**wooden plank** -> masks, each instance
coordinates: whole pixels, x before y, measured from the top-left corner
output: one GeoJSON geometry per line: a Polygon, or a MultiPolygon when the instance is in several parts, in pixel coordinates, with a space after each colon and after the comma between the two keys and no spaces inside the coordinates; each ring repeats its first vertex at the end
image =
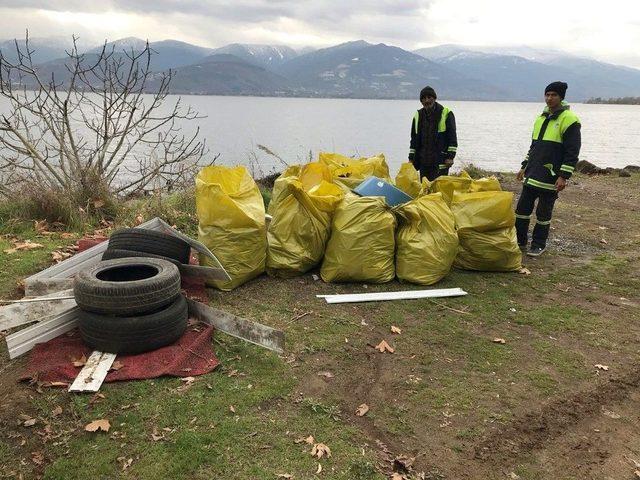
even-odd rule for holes
{"type": "Polygon", "coordinates": [[[281,353],[284,352],[285,337],[283,331],[248,320],[218,309],[213,308],[202,303],[187,298],[189,309],[190,316],[212,325],[217,329],[227,334],[262,347],[281,353]]]}
{"type": "Polygon", "coordinates": [[[67,391],[72,392],[97,392],[102,384],[117,355],[118,354],[94,351],[90,356],[82,369],[67,391]]]}
{"type": "Polygon", "coordinates": [[[336,303],[351,303],[375,301],[405,300],[409,299],[432,298],[436,298],[462,296],[467,295],[467,292],[459,288],[446,289],[415,290],[391,292],[382,292],[347,294],[325,295],[317,295],[317,297],[325,299],[327,303],[333,304],[336,303]]]}
{"type": "Polygon", "coordinates": [[[13,359],[31,350],[35,344],[42,343],[65,333],[76,327],[78,318],[79,307],[73,307],[66,311],[5,337],[10,360],[13,359]]]}
{"type": "Polygon", "coordinates": [[[31,303],[17,303],[0,307],[0,331],[52,317],[76,306],[75,300],[71,298],[67,299],[54,299],[52,297],[67,296],[73,296],[73,290],[67,290],[65,291],[57,292],[34,299],[28,299],[31,303]],[[34,301],[35,300],[47,300],[45,301],[34,301]]]}

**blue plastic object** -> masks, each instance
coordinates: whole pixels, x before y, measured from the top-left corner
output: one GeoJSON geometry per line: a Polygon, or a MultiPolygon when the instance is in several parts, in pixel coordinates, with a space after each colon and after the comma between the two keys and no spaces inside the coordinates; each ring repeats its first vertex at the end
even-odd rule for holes
{"type": "Polygon", "coordinates": [[[375,176],[371,176],[366,179],[356,188],[352,191],[361,196],[383,196],[388,206],[394,207],[412,200],[410,196],[393,185],[375,176]]]}

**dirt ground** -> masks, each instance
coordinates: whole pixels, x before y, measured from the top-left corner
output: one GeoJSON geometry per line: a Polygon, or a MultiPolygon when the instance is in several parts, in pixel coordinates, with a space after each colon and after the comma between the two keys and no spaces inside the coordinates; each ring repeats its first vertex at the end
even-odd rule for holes
{"type": "MultiPolygon", "coordinates": [[[[241,452],[241,446],[229,446],[229,460],[240,464],[227,478],[387,478],[426,479],[487,479],[622,480],[640,477],[640,252],[640,177],[577,177],[561,195],[553,219],[549,251],[537,259],[524,258],[531,275],[454,272],[441,283],[442,288],[460,286],[471,294],[464,298],[363,304],[323,305],[315,294],[406,289],[407,285],[326,285],[309,275],[289,280],[276,280],[264,276],[230,293],[210,292],[213,305],[286,331],[288,351],[273,365],[233,367],[234,345],[214,342],[214,348],[228,351],[225,369],[243,368],[249,378],[258,367],[265,393],[253,411],[274,420],[265,433],[253,426],[237,432],[246,443],[273,448],[271,463],[241,452]],[[304,435],[312,430],[328,436],[327,445],[341,445],[321,473],[289,450],[293,443],[288,437],[297,430],[304,435]],[[396,351],[383,354],[372,348],[384,338],[396,351]],[[359,456],[372,460],[374,470],[361,469],[359,456]],[[358,417],[353,411],[365,402],[370,412],[358,417]],[[392,325],[401,328],[399,336],[389,332],[392,325]],[[283,468],[293,477],[276,477],[283,468]],[[492,342],[495,337],[506,339],[504,344],[492,342]]],[[[9,362],[4,347],[0,364],[0,420],[3,444],[0,454],[8,462],[24,462],[4,469],[4,475],[61,478],[58,465],[81,465],[82,459],[60,460],[69,455],[67,446],[41,445],[41,435],[27,435],[16,421],[18,413],[37,414],[59,402],[66,402],[61,431],[70,426],[66,442],[82,441],[82,406],[62,391],[38,393],[35,387],[16,382],[25,359],[9,362]],[[34,451],[44,452],[44,463],[33,462],[34,451]]],[[[200,459],[180,478],[204,478],[218,471],[209,459],[200,459]]],[[[151,467],[123,471],[115,464],[112,478],[152,478],[151,467]]],[[[130,386],[104,386],[105,394],[128,394],[130,386]]],[[[514,179],[506,178],[503,186],[518,192],[514,179]]],[[[233,396],[225,399],[237,406],[241,399],[233,396]]],[[[116,457],[107,446],[95,446],[116,457]]],[[[205,377],[225,376],[220,371],[205,377]]]]}

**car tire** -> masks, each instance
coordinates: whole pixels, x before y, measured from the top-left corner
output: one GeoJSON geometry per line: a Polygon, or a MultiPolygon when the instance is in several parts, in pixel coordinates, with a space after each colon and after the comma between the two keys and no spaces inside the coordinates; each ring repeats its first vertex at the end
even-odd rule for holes
{"type": "Polygon", "coordinates": [[[102,259],[103,261],[115,259],[120,258],[138,258],[142,257],[151,258],[157,258],[165,260],[170,262],[179,267],[181,263],[171,258],[144,252],[130,250],[116,249],[112,248],[108,248],[103,254],[102,259]]]}
{"type": "Polygon", "coordinates": [[[118,230],[110,236],[108,248],[113,249],[143,252],[164,257],[168,257],[181,263],[188,264],[189,262],[191,248],[189,244],[183,240],[172,235],[152,230],[136,228],[118,230]]]}
{"type": "Polygon", "coordinates": [[[158,310],[175,301],[180,293],[180,274],[177,267],[168,261],[161,259],[139,257],[141,258],[125,258],[103,261],[77,274],[74,280],[74,296],[78,307],[82,310],[101,314],[120,315],[126,316],[158,310]]]}
{"type": "Polygon", "coordinates": [[[92,348],[103,352],[135,354],[157,349],[173,343],[183,335],[186,329],[188,320],[188,304],[181,294],[174,302],[164,309],[155,312],[131,316],[104,315],[83,311],[79,312],[79,330],[84,343],[92,348]]]}

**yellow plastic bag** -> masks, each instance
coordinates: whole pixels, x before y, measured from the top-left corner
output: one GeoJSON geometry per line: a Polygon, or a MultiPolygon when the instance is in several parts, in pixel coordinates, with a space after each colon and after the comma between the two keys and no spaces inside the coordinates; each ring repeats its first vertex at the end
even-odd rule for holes
{"type": "Polygon", "coordinates": [[[518,271],[521,267],[521,252],[517,244],[515,227],[511,227],[487,232],[459,232],[460,246],[454,264],[458,268],[466,270],[485,271],[518,271]]]}
{"type": "Polygon", "coordinates": [[[472,180],[471,184],[469,188],[469,192],[495,191],[500,191],[502,190],[499,180],[494,176],[489,177],[485,177],[478,179],[472,180]]]}
{"type": "Polygon", "coordinates": [[[395,182],[395,186],[413,198],[417,197],[421,194],[422,186],[419,173],[415,168],[411,162],[406,162],[401,164],[400,169],[396,177],[395,182]]]}
{"type": "Polygon", "coordinates": [[[357,282],[384,283],[392,280],[395,275],[394,261],[395,241],[394,235],[395,225],[395,218],[382,197],[368,197],[346,196],[336,210],[332,224],[331,236],[328,242],[321,270],[321,277],[326,282],[357,282]]]}
{"type": "Polygon", "coordinates": [[[451,207],[455,217],[457,229],[460,231],[468,230],[483,231],[481,232],[511,227],[515,225],[515,214],[512,206],[513,198],[513,193],[504,191],[490,191],[486,192],[462,193],[454,193],[453,200],[451,207]]]}
{"type": "Polygon", "coordinates": [[[287,188],[290,179],[299,177],[302,167],[301,165],[293,165],[286,168],[284,172],[276,179],[273,186],[271,199],[267,211],[271,216],[277,205],[287,188]]]}
{"type": "Polygon", "coordinates": [[[518,271],[521,266],[521,252],[517,244],[515,229],[515,217],[512,207],[513,193],[500,191],[496,192],[455,193],[451,207],[456,221],[460,246],[454,263],[456,267],[468,270],[491,271],[518,271]]]}
{"type": "MultiPolygon", "coordinates": [[[[210,166],[201,170],[196,177],[196,205],[199,222],[199,240],[213,251],[231,277],[231,281],[207,281],[207,284],[222,290],[231,290],[262,273],[265,267],[267,245],[266,240],[265,211],[262,196],[255,182],[243,166],[231,168],[222,166],[210,166]]],[[[203,265],[208,265],[207,257],[201,256],[200,260],[203,265]]]]}
{"type": "Polygon", "coordinates": [[[334,182],[339,182],[349,189],[355,188],[364,180],[370,176],[375,176],[390,182],[389,169],[383,154],[379,154],[373,157],[354,159],[335,153],[320,152],[319,157],[319,162],[327,165],[332,175],[334,182]]]}
{"type": "Polygon", "coordinates": [[[443,198],[448,205],[450,206],[455,192],[463,193],[468,192],[472,182],[471,178],[465,171],[461,171],[460,176],[441,176],[436,178],[430,185],[429,192],[432,193],[442,193],[443,198]]]}
{"type": "Polygon", "coordinates": [[[457,253],[458,241],[453,213],[444,201],[441,193],[436,193],[419,197],[398,207],[394,210],[398,218],[398,228],[396,234],[396,275],[400,280],[423,285],[430,285],[439,281],[449,273],[457,253]]]}
{"type": "Polygon", "coordinates": [[[322,259],[330,232],[332,212],[345,194],[338,186],[323,180],[307,192],[300,180],[290,178],[285,193],[273,213],[273,218],[267,230],[268,246],[266,269],[270,275],[282,277],[291,277],[305,272],[317,265],[322,259]]]}

